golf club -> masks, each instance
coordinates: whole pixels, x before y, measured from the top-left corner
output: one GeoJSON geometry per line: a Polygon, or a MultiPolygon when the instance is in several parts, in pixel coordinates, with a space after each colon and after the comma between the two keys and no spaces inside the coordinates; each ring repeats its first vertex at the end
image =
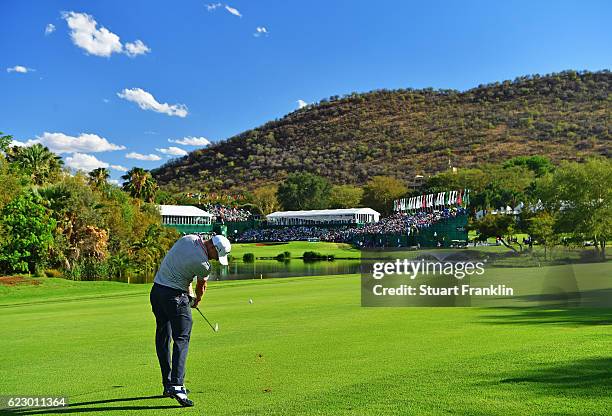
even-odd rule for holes
{"type": "Polygon", "coordinates": [[[195,308],[205,320],[214,332],[218,332],[219,331],[219,327],[217,322],[214,326],[210,323],[210,322],[200,310],[198,307],[195,308]]]}

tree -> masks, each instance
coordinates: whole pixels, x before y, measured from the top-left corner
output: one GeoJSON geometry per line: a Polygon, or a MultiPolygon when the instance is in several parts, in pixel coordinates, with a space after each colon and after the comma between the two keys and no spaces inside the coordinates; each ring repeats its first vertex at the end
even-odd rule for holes
{"type": "Polygon", "coordinates": [[[56,178],[61,172],[63,164],[63,160],[57,155],[52,152],[46,147],[38,143],[31,146],[13,146],[8,149],[6,157],[11,164],[20,171],[29,176],[34,184],[39,185],[49,182],[56,178]]]}
{"type": "Polygon", "coordinates": [[[123,185],[123,190],[129,192],[131,196],[145,201],[146,202],[153,202],[155,198],[155,195],[158,189],[158,185],[151,175],[150,172],[142,168],[134,167],[124,175],[122,177],[125,181],[123,185]]]}
{"type": "Polygon", "coordinates": [[[555,214],[556,220],[556,232],[567,232],[573,234],[575,238],[593,241],[601,259],[605,261],[605,252],[606,244],[612,235],[612,179],[612,163],[611,159],[596,158],[590,159],[585,163],[567,162],[556,169],[554,173],[542,178],[538,184],[544,205],[555,214]]]}
{"type": "Polygon", "coordinates": [[[278,198],[277,199],[278,186],[274,185],[267,185],[255,189],[252,193],[252,200],[253,204],[260,208],[263,215],[266,215],[279,210],[281,207],[278,198]]]}
{"type": "Polygon", "coordinates": [[[555,219],[548,211],[542,211],[537,214],[528,220],[529,224],[528,229],[530,238],[534,239],[544,246],[544,261],[547,257],[547,248],[554,246],[558,239],[554,229],[555,225],[555,219]]]}
{"type": "Polygon", "coordinates": [[[351,208],[358,207],[363,197],[364,192],[362,188],[351,185],[335,185],[331,187],[329,208],[351,208]]]}
{"type": "Polygon", "coordinates": [[[427,192],[432,193],[443,192],[451,190],[464,189],[468,188],[474,192],[479,192],[485,189],[488,179],[487,174],[481,169],[473,168],[475,169],[459,169],[455,172],[450,170],[448,171],[442,172],[429,178],[426,183],[426,188],[427,192]]]}
{"type": "Polygon", "coordinates": [[[153,275],[159,263],[163,258],[166,251],[175,239],[176,232],[168,229],[159,224],[150,224],[146,229],[143,236],[132,244],[130,251],[134,260],[137,269],[142,273],[148,276],[153,275]]]}
{"type": "Polygon", "coordinates": [[[374,209],[383,214],[387,215],[391,213],[393,208],[393,200],[403,197],[407,193],[407,189],[403,182],[393,177],[387,176],[375,176],[364,185],[363,205],[374,209]]]}
{"type": "Polygon", "coordinates": [[[288,175],[284,182],[278,187],[277,196],[280,203],[285,210],[302,210],[323,209],[328,207],[330,190],[331,188],[329,183],[325,178],[309,173],[306,172],[302,173],[295,173],[288,175]]]}
{"type": "Polygon", "coordinates": [[[538,177],[544,176],[546,174],[554,170],[554,166],[550,160],[546,157],[537,155],[531,156],[520,156],[512,158],[508,160],[504,163],[503,167],[506,168],[514,166],[523,166],[527,168],[531,171],[538,177]]]}
{"type": "Polygon", "coordinates": [[[505,241],[504,237],[512,234],[514,223],[514,218],[509,215],[493,215],[489,214],[480,219],[474,226],[478,233],[480,241],[486,241],[489,237],[499,238],[503,245],[516,252],[517,250],[505,241]]]}
{"type": "Polygon", "coordinates": [[[0,209],[14,198],[18,194],[19,194],[27,182],[23,177],[19,176],[12,172],[5,158],[0,154],[0,209]]]}
{"type": "Polygon", "coordinates": [[[3,208],[0,214],[0,221],[3,225],[7,238],[0,243],[0,266],[8,272],[19,272],[34,273],[44,266],[49,256],[49,250],[53,243],[53,230],[55,226],[55,221],[49,217],[47,211],[34,194],[27,192],[19,195],[3,208]]]}
{"type": "Polygon", "coordinates": [[[524,166],[497,167],[490,167],[489,172],[489,183],[486,188],[490,193],[491,202],[494,207],[501,207],[509,204],[513,209],[520,202],[526,199],[525,192],[533,182],[535,178],[534,173],[524,166]]]}
{"type": "Polygon", "coordinates": [[[41,196],[41,204],[48,208],[51,216],[56,222],[56,226],[54,235],[55,243],[53,254],[53,258],[56,263],[68,270],[72,269],[73,265],[83,258],[91,255],[91,244],[87,243],[93,239],[92,230],[99,230],[104,229],[103,206],[101,202],[102,194],[93,190],[88,184],[86,178],[81,172],[74,176],[64,178],[61,182],[37,189],[37,193],[41,196]]]}
{"type": "Polygon", "coordinates": [[[88,173],[88,178],[89,184],[95,188],[102,189],[107,183],[108,178],[110,177],[110,171],[106,168],[97,168],[88,173]]]}
{"type": "Polygon", "coordinates": [[[4,135],[4,133],[0,132],[0,151],[3,152],[7,152],[13,139],[13,136],[9,135],[4,135]]]}

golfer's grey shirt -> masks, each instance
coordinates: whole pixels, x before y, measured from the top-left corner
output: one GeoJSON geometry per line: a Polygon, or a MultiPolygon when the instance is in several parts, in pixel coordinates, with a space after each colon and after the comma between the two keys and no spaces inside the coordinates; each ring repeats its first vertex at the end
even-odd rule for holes
{"type": "Polygon", "coordinates": [[[187,235],[180,238],[167,253],[163,260],[155,277],[154,282],[162,285],[187,292],[190,284],[195,276],[199,279],[207,280],[210,272],[211,268],[203,242],[198,235],[187,235]]]}

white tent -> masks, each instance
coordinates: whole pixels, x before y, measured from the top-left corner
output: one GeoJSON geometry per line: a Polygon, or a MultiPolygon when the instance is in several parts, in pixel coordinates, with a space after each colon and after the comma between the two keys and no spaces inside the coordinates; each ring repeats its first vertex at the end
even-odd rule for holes
{"type": "Polygon", "coordinates": [[[294,211],[277,211],[266,216],[269,224],[276,225],[298,225],[321,224],[345,224],[368,223],[374,223],[378,222],[380,218],[380,214],[376,211],[370,208],[352,208],[348,209],[332,209],[316,210],[294,211]]]}
{"type": "Polygon", "coordinates": [[[160,205],[159,207],[162,218],[162,223],[166,225],[179,225],[184,224],[188,225],[211,224],[213,215],[194,206],[166,205],[160,205]]]}

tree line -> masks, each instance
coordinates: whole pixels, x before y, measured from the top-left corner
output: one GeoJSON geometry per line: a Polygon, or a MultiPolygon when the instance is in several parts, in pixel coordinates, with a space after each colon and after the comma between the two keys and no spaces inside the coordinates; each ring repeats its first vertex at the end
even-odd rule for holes
{"type": "Polygon", "coordinates": [[[472,226],[483,240],[492,237],[502,237],[519,232],[526,233],[546,247],[562,243],[582,244],[586,241],[592,242],[600,258],[605,259],[606,244],[612,233],[612,160],[605,158],[592,158],[583,163],[565,161],[555,166],[546,156],[517,156],[498,164],[486,164],[479,168],[463,169],[451,169],[426,178],[422,187],[409,189],[403,180],[390,176],[376,176],[367,181],[364,186],[331,184],[325,177],[306,172],[293,173],[277,185],[266,185],[246,194],[266,214],[279,209],[288,210],[302,210],[336,208],[370,207],[386,215],[392,214],[393,200],[428,193],[434,193],[457,189],[471,189],[469,211],[473,220],[477,211],[483,211],[486,215],[479,221],[472,220],[472,226]],[[492,215],[491,211],[509,206],[513,209],[523,203],[520,216],[492,215]]]}
{"type": "Polygon", "coordinates": [[[103,168],[95,169],[88,174],[80,173],[72,174],[64,168],[62,159],[40,143],[25,147],[11,146],[12,137],[0,134],[0,262],[0,274],[23,273],[55,276],[64,275],[69,278],[81,280],[98,279],[125,279],[131,276],[149,276],[155,273],[159,261],[178,236],[174,230],[162,226],[160,214],[153,203],[158,188],[150,173],[140,168],[135,168],[126,173],[123,188],[110,184],[108,170],[103,168]]]}

